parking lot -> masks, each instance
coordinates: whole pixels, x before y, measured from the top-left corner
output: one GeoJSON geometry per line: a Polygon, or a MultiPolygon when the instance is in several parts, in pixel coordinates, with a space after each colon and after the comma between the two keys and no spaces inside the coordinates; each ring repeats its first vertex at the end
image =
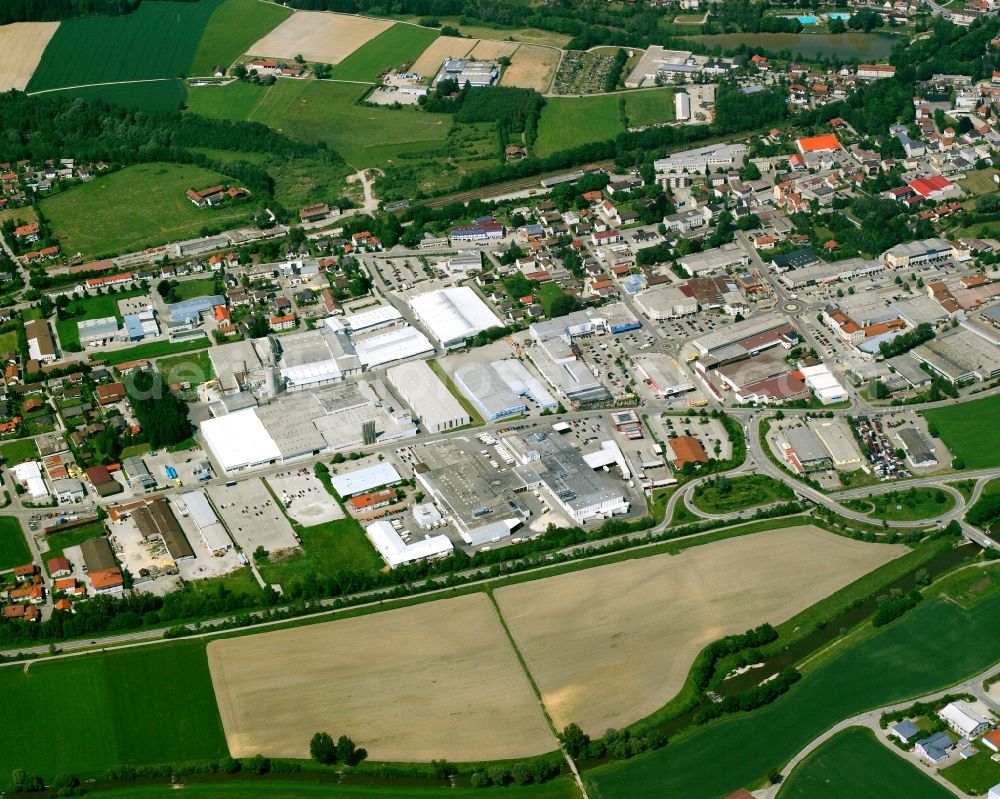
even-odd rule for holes
{"type": "Polygon", "coordinates": [[[342,509],[324,487],[309,467],[302,467],[297,469],[284,471],[268,476],[265,480],[278,498],[282,501],[289,516],[304,526],[313,526],[345,517],[342,509]]]}
{"type": "Polygon", "coordinates": [[[238,482],[234,485],[216,486],[209,489],[208,493],[230,533],[249,558],[259,545],[272,555],[299,548],[299,543],[291,526],[278,504],[271,496],[260,477],[238,482]]]}
{"type": "Polygon", "coordinates": [[[370,265],[378,273],[379,282],[389,290],[407,290],[429,279],[424,262],[416,255],[403,258],[371,258],[370,265]]]}

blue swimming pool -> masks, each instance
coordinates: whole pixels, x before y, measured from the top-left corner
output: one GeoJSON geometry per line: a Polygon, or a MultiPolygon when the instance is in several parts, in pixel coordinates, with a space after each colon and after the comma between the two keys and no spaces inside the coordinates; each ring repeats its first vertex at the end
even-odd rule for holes
{"type": "Polygon", "coordinates": [[[852,16],[851,13],[843,12],[832,12],[825,15],[828,20],[836,20],[834,19],[845,21],[849,20],[852,16]]]}
{"type": "Polygon", "coordinates": [[[799,22],[799,23],[804,25],[811,24],[817,24],[818,20],[816,16],[800,16],[796,18],[799,22]]]}

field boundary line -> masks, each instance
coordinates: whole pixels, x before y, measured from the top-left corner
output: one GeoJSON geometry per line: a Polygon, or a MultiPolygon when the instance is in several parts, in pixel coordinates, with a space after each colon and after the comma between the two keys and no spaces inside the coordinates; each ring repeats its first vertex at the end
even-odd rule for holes
{"type": "Polygon", "coordinates": [[[151,78],[149,79],[140,79],[121,81],[113,81],[58,87],[27,92],[25,93],[30,96],[34,96],[49,93],[95,87],[120,85],[143,84],[148,83],[180,80],[177,78],[151,78]]]}
{"type": "Polygon", "coordinates": [[[276,83],[268,87],[254,106],[248,113],[245,121],[253,121],[253,117],[268,97],[274,87],[278,84],[276,83]]]}
{"type": "Polygon", "coordinates": [[[539,704],[541,711],[558,743],[561,751],[584,799],[590,799],[579,772],[573,759],[559,740],[559,734],[549,713],[539,688],[508,626],[505,618],[496,600],[492,588],[487,588],[484,592],[488,598],[497,616],[499,622],[514,654],[539,704]]]}

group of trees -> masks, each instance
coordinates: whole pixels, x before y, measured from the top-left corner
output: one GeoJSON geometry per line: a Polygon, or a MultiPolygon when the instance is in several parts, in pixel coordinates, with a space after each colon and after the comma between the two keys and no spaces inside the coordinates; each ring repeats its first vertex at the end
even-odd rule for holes
{"type": "Polygon", "coordinates": [[[141,426],[144,439],[154,448],[176,444],[190,438],[192,429],[187,413],[187,406],[185,402],[173,394],[158,371],[150,369],[134,372],[126,383],[126,389],[131,406],[141,426]]]}
{"type": "Polygon", "coordinates": [[[889,341],[880,342],[880,354],[887,359],[904,353],[933,338],[935,334],[932,325],[928,323],[920,323],[913,329],[897,336],[889,341]]]}
{"type": "MultiPolygon", "coordinates": [[[[138,7],[143,0],[4,0],[0,5],[0,25],[25,21],[49,21],[66,19],[82,15],[100,14],[113,16],[130,13],[138,7]]],[[[184,2],[194,2],[197,0],[180,0],[184,2]]]]}
{"type": "Polygon", "coordinates": [[[801,674],[793,667],[786,667],[775,678],[737,694],[727,696],[720,702],[712,702],[699,709],[695,715],[695,724],[702,725],[727,713],[746,712],[770,703],[786,692],[801,678],[801,674]]]}
{"type": "Polygon", "coordinates": [[[353,766],[367,758],[367,750],[357,747],[354,741],[345,735],[341,735],[335,743],[330,733],[322,731],[314,734],[310,742],[310,756],[318,762],[324,765],[332,765],[338,763],[353,766]]]}
{"type": "Polygon", "coordinates": [[[894,620],[913,608],[922,600],[922,594],[916,588],[905,594],[899,594],[880,598],[878,607],[872,618],[873,627],[880,627],[894,620]]]}
{"type": "Polygon", "coordinates": [[[716,672],[717,666],[721,659],[747,650],[755,650],[760,647],[773,642],[778,636],[777,632],[770,624],[766,623],[741,634],[730,635],[715,641],[702,651],[692,668],[691,674],[695,687],[702,692],[709,687],[716,672]]]}
{"type": "Polygon", "coordinates": [[[642,728],[634,730],[621,730],[609,728],[602,738],[592,740],[577,723],[570,723],[559,733],[558,738],[565,751],[575,760],[582,758],[601,758],[607,755],[620,760],[629,759],[643,753],[666,745],[667,737],[655,727],[642,728]]]}

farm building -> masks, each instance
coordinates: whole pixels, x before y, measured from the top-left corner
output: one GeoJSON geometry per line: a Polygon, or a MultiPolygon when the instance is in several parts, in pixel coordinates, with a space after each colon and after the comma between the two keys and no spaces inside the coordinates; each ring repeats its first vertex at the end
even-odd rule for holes
{"type": "Polygon", "coordinates": [[[469,286],[445,288],[417,295],[409,301],[412,309],[434,337],[446,348],[452,348],[464,345],[466,340],[487,329],[502,326],[500,320],[469,286]]]}
{"type": "Polygon", "coordinates": [[[436,433],[470,424],[471,417],[427,364],[422,361],[413,361],[390,368],[385,372],[388,383],[396,393],[413,411],[425,432],[436,433]]]}
{"type": "Polygon", "coordinates": [[[979,736],[988,730],[991,723],[970,706],[967,702],[959,700],[948,704],[938,713],[939,717],[947,723],[950,728],[960,735],[971,739],[979,736]]]}

